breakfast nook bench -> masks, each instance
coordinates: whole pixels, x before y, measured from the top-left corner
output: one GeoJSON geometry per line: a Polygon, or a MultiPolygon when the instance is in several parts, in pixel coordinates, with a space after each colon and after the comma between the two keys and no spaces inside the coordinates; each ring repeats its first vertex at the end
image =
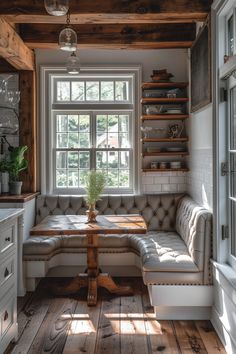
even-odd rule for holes
{"type": "MultiPolygon", "coordinates": [[[[98,239],[99,251],[99,262],[102,270],[108,271],[114,275],[140,275],[140,269],[144,283],[148,286],[151,303],[154,307],[157,318],[173,319],[184,318],[198,319],[209,318],[210,310],[212,303],[212,283],[210,263],[211,252],[212,216],[209,211],[195,203],[189,196],[182,194],[155,194],[153,195],[143,195],[105,196],[97,203],[96,207],[101,215],[114,215],[139,214],[144,218],[148,230],[146,234],[99,235],[98,239]]],[[[83,269],[86,264],[86,235],[59,235],[53,236],[30,236],[23,246],[24,265],[27,290],[34,290],[37,284],[37,280],[46,276],[55,276],[76,275],[67,273],[67,270],[75,269],[78,273],[78,266],[83,269]]],[[[84,215],[87,208],[84,198],[80,196],[67,196],[39,195],[36,201],[36,225],[49,215],[84,215]]]]}

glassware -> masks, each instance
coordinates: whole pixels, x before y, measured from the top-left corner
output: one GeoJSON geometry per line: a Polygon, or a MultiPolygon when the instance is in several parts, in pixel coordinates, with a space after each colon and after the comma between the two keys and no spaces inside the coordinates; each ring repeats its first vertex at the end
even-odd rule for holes
{"type": "Polygon", "coordinates": [[[72,28],[70,24],[70,14],[68,11],[67,15],[66,26],[64,29],[62,29],[59,35],[59,43],[60,49],[64,50],[65,51],[70,51],[75,52],[77,48],[77,34],[72,28]]]}
{"type": "Polygon", "coordinates": [[[51,15],[56,16],[61,16],[66,15],[67,11],[68,13],[69,5],[69,0],[44,0],[44,3],[46,11],[51,15]]]}
{"type": "Polygon", "coordinates": [[[144,137],[145,139],[148,138],[149,131],[150,133],[152,131],[152,127],[142,127],[140,128],[143,133],[144,133],[144,137]]]}
{"type": "Polygon", "coordinates": [[[80,70],[80,65],[79,58],[77,57],[75,52],[72,52],[72,53],[69,57],[66,64],[67,72],[70,74],[79,74],[80,70]]]}

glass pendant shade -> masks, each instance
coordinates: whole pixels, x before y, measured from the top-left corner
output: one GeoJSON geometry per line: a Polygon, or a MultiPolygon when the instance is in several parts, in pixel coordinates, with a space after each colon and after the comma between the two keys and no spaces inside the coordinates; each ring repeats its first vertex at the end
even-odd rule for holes
{"type": "Polygon", "coordinates": [[[72,51],[72,52],[76,51],[77,47],[77,35],[75,31],[70,27],[68,26],[61,31],[59,35],[59,43],[60,49],[67,51],[72,51]]]}
{"type": "Polygon", "coordinates": [[[44,0],[44,3],[46,11],[51,15],[56,16],[62,16],[67,14],[69,7],[69,0],[44,0]]]}
{"type": "Polygon", "coordinates": [[[67,73],[72,74],[79,74],[80,70],[80,62],[78,57],[77,57],[75,52],[73,52],[69,57],[67,60],[66,65],[67,73]]]}

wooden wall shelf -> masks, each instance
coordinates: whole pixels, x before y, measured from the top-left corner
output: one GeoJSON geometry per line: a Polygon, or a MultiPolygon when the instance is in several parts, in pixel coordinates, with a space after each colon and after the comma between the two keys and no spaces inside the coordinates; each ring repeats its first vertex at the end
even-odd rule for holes
{"type": "Polygon", "coordinates": [[[143,90],[154,89],[163,88],[161,89],[167,88],[165,89],[178,88],[185,88],[189,85],[188,84],[187,82],[146,82],[142,83],[142,88],[143,90]]]}
{"type": "Polygon", "coordinates": [[[150,156],[166,156],[164,157],[173,156],[187,156],[190,154],[186,151],[187,152],[182,151],[184,152],[180,151],[182,152],[144,152],[142,153],[143,157],[150,156]]]}
{"type": "Polygon", "coordinates": [[[165,114],[149,115],[145,115],[145,114],[141,116],[141,119],[142,121],[147,120],[153,121],[156,120],[183,120],[189,118],[189,115],[187,114],[165,114]]]}
{"type": "Polygon", "coordinates": [[[167,172],[165,171],[173,172],[178,171],[183,172],[187,172],[190,170],[186,167],[178,168],[164,168],[166,169],[157,168],[151,169],[152,160],[151,158],[153,157],[164,162],[169,166],[168,161],[169,163],[171,157],[175,157],[174,160],[181,160],[181,165],[188,166],[184,158],[184,157],[189,155],[187,144],[189,140],[185,132],[185,124],[184,120],[189,118],[186,104],[189,100],[187,96],[187,90],[188,82],[143,82],[141,88],[142,88],[143,96],[140,101],[142,105],[142,111],[141,120],[143,127],[149,126],[156,128],[165,126],[166,129],[170,129],[171,121],[180,121],[180,123],[174,122],[180,127],[182,127],[181,132],[183,131],[183,137],[176,138],[164,137],[147,137],[151,135],[144,135],[145,129],[143,129],[143,134],[140,143],[145,144],[143,149],[142,158],[150,157],[144,161],[142,171],[145,172],[167,172]],[[167,112],[157,110],[156,114],[146,114],[152,112],[147,109],[148,105],[157,105],[167,107],[165,110],[167,112]],[[170,144],[178,151],[169,151],[166,147],[166,143],[170,144]],[[171,89],[177,89],[172,91],[176,93],[177,97],[168,97],[171,89]],[[168,108],[175,107],[174,105],[178,105],[182,109],[173,111],[168,108]],[[181,149],[177,144],[180,144],[185,148],[181,149]],[[164,97],[145,97],[147,96],[162,96],[164,97]],[[163,123],[158,123],[158,121],[162,121],[163,123]],[[150,90],[153,90],[154,95],[150,90]]]}
{"type": "Polygon", "coordinates": [[[153,142],[186,142],[188,141],[188,137],[183,137],[181,138],[144,138],[140,140],[144,143],[153,142]]]}
{"type": "Polygon", "coordinates": [[[160,169],[161,168],[157,169],[143,168],[142,171],[145,172],[187,172],[190,170],[187,168],[183,168],[175,169],[174,168],[170,169],[172,168],[160,169]]]}
{"type": "Polygon", "coordinates": [[[179,98],[168,98],[164,97],[156,98],[145,98],[147,97],[141,99],[141,101],[142,104],[151,104],[168,103],[175,103],[175,104],[179,103],[183,103],[188,102],[189,99],[187,97],[179,98]]]}

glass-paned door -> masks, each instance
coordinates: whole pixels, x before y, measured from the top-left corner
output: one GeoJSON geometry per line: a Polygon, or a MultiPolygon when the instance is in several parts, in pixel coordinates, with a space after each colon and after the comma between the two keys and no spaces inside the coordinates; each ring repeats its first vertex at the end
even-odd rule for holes
{"type": "Polygon", "coordinates": [[[229,110],[228,123],[229,121],[228,128],[229,126],[228,133],[228,139],[229,147],[228,151],[230,168],[228,188],[229,194],[229,220],[230,242],[230,257],[236,258],[236,84],[235,79],[231,77],[229,81],[229,110]]]}

